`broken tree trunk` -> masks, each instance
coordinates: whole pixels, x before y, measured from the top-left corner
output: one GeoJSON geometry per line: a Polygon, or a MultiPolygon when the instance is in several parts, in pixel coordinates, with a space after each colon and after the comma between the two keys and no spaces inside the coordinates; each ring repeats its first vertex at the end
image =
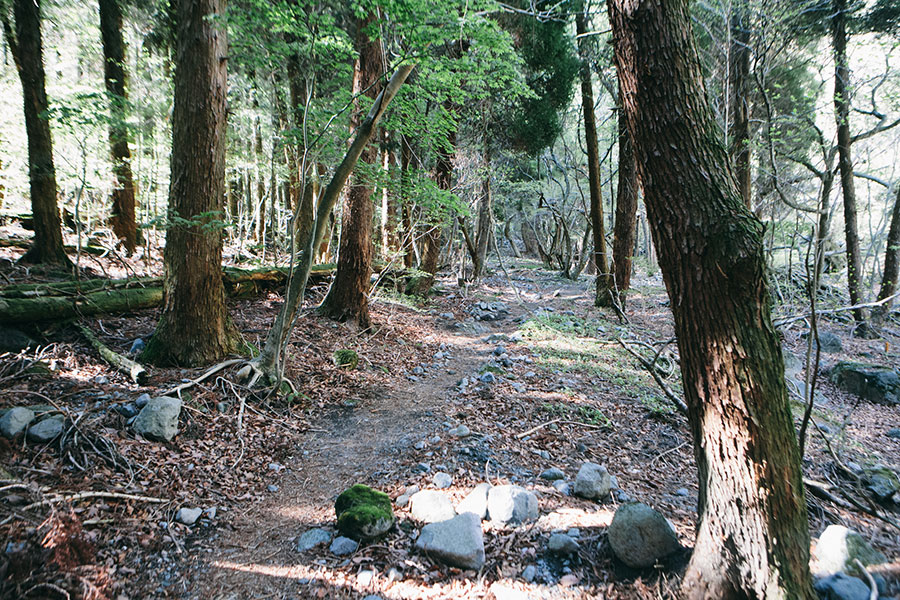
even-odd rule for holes
{"type": "Polygon", "coordinates": [[[143,366],[115,352],[101,342],[91,330],[80,323],[76,323],[76,326],[79,330],[97,351],[105,361],[118,370],[130,376],[133,381],[139,385],[145,385],[149,378],[149,374],[143,366]]]}

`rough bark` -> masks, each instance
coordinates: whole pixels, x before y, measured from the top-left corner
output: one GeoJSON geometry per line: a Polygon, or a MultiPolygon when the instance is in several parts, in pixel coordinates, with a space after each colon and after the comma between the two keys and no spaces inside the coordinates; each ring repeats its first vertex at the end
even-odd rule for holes
{"type": "Polygon", "coordinates": [[[633,259],[636,237],[636,219],[638,204],[638,180],[632,141],[624,115],[620,114],[618,126],[619,144],[618,184],[615,215],[613,246],[613,264],[615,287],[618,293],[618,301],[621,307],[625,302],[625,292],[629,289],[633,266],[633,259]]]}
{"type": "Polygon", "coordinates": [[[135,191],[131,167],[131,154],[128,142],[128,133],[126,125],[127,109],[125,58],[125,45],[122,33],[122,14],[118,0],[99,0],[100,25],[104,57],[104,71],[106,88],[110,103],[109,143],[114,175],[112,198],[112,211],[110,223],[115,234],[119,238],[129,255],[136,249],[138,241],[135,212],[135,191]]]}
{"type": "Polygon", "coordinates": [[[490,151],[485,140],[485,148],[483,157],[485,171],[482,181],[482,192],[479,200],[474,245],[470,250],[475,252],[470,252],[473,263],[473,278],[478,280],[484,272],[490,238],[493,232],[492,219],[492,202],[491,179],[491,158],[490,151]]]}
{"type": "MultiPolygon", "coordinates": [[[[834,99],[838,147],[838,161],[843,201],[849,296],[852,305],[862,304],[864,300],[860,289],[861,269],[856,198],[851,150],[850,115],[850,76],[846,48],[847,43],[846,20],[847,5],[846,0],[834,0],[833,5],[831,27],[835,72],[834,99]]],[[[868,328],[867,321],[867,311],[863,308],[858,308],[853,311],[857,335],[866,336],[868,328]]]]}
{"type": "MultiPolygon", "coordinates": [[[[372,235],[374,206],[371,200],[373,187],[366,176],[357,174],[354,183],[350,186],[342,211],[342,220],[336,277],[319,309],[322,314],[343,321],[355,318],[363,329],[370,325],[368,305],[368,295],[374,250],[372,235]]],[[[355,43],[359,56],[354,79],[354,94],[362,93],[371,98],[377,97],[380,87],[377,83],[382,74],[382,53],[380,40],[370,40],[365,30],[376,17],[373,13],[358,22],[355,43]]],[[[378,154],[377,146],[370,145],[363,150],[360,160],[374,168],[378,154]]],[[[361,118],[361,112],[357,106],[353,129],[358,128],[361,118]]]]}
{"type": "Polygon", "coordinates": [[[809,569],[809,534],[798,447],[785,386],[781,347],[771,321],[766,280],[762,224],[746,209],[728,169],[728,156],[706,98],[698,55],[693,40],[686,0],[611,0],[608,4],[626,118],[633,137],[651,229],[674,316],[685,395],[699,475],[699,521],[694,551],[683,581],[683,594],[688,599],[814,599],[809,569]]]}
{"type": "Polygon", "coordinates": [[[45,74],[43,60],[39,0],[13,0],[14,25],[10,26],[7,18],[3,18],[4,33],[22,85],[24,113],[27,138],[30,191],[35,234],[32,246],[21,258],[21,262],[55,264],[72,267],[63,247],[61,223],[57,202],[57,190],[50,124],[44,115],[49,106],[45,88],[45,74]]]}
{"type": "Polygon", "coordinates": [[[596,118],[594,112],[594,99],[591,72],[589,61],[590,54],[588,43],[586,17],[583,4],[576,13],[576,31],[578,35],[578,51],[582,62],[580,71],[582,104],[588,163],[588,172],[594,252],[594,262],[597,270],[594,302],[596,306],[609,306],[614,303],[615,282],[608,268],[607,248],[605,238],[605,223],[602,196],[596,118]]]}
{"type": "Polygon", "coordinates": [[[156,364],[199,365],[218,360],[236,348],[237,336],[227,312],[221,274],[222,240],[220,221],[223,216],[225,154],[227,74],[226,70],[227,42],[224,24],[225,0],[179,0],[178,5],[178,22],[173,121],[173,135],[169,203],[171,217],[164,252],[165,276],[165,303],[154,334],[144,352],[145,359],[156,364]]]}
{"type": "Polygon", "coordinates": [[[420,168],[419,160],[414,151],[410,139],[404,134],[401,138],[401,200],[400,213],[402,228],[400,246],[403,256],[403,264],[408,269],[413,267],[415,259],[413,221],[414,202],[410,193],[411,172],[420,168]]]}
{"type": "Polygon", "coordinates": [[[729,63],[730,87],[729,110],[731,118],[730,127],[730,157],[739,191],[747,208],[751,207],[751,183],[749,107],[750,61],[751,56],[749,15],[745,3],[737,2],[730,21],[731,39],[729,50],[729,63]]]}
{"type": "MultiPolygon", "coordinates": [[[[898,183],[887,239],[882,280],[878,297],[878,301],[885,300],[896,293],[898,275],[900,275],[900,183],[898,183]]],[[[880,308],[878,312],[883,315],[890,311],[893,301],[886,301],[880,308]]]]}

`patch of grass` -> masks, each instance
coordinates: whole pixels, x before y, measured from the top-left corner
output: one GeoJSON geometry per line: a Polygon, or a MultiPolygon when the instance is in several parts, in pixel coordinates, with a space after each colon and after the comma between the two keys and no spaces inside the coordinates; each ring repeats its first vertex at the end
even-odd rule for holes
{"type": "Polygon", "coordinates": [[[380,288],[371,300],[378,302],[403,306],[417,312],[424,312],[429,303],[427,299],[417,296],[406,295],[390,288],[380,288]]]}
{"type": "Polygon", "coordinates": [[[502,368],[492,364],[486,364],[479,369],[479,374],[483,374],[487,372],[493,373],[497,375],[501,375],[505,372],[502,368]]]}
{"type": "Polygon", "coordinates": [[[601,411],[595,407],[583,404],[549,403],[544,403],[540,408],[554,418],[562,418],[587,424],[613,429],[613,422],[601,411]]]}

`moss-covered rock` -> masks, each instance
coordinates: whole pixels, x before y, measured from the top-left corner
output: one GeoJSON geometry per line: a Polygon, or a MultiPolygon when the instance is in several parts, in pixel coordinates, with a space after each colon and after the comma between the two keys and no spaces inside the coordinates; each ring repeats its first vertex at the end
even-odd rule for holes
{"type": "Polygon", "coordinates": [[[358,354],[355,351],[347,349],[341,349],[334,352],[333,357],[334,364],[338,367],[346,368],[352,370],[357,367],[359,360],[358,354]]]}
{"type": "Polygon", "coordinates": [[[364,485],[356,484],[340,494],[335,503],[338,530],[345,536],[359,540],[366,540],[376,538],[391,529],[395,521],[390,498],[387,494],[364,485]]]}

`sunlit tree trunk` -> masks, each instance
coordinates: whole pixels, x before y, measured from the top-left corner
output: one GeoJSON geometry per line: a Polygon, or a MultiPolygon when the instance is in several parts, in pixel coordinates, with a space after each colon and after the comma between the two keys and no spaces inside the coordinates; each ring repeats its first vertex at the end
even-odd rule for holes
{"type": "MultiPolygon", "coordinates": [[[[897,281],[900,269],[900,183],[898,183],[891,218],[887,240],[882,280],[878,300],[882,301],[894,295],[897,290],[897,281]]],[[[893,304],[893,300],[888,300],[877,310],[882,315],[887,314],[893,304]]]]}
{"type": "Polygon", "coordinates": [[[620,114],[618,123],[619,143],[618,183],[615,215],[613,249],[613,265],[615,286],[618,293],[620,305],[624,305],[626,296],[625,292],[629,289],[632,272],[636,233],[636,219],[638,204],[638,181],[632,140],[626,124],[624,115],[620,114]]]}
{"type": "Polygon", "coordinates": [[[729,48],[730,74],[729,98],[731,119],[730,128],[731,147],[730,153],[739,192],[746,206],[751,207],[751,181],[749,109],[750,65],[751,52],[750,45],[750,15],[744,0],[736,0],[730,24],[731,40],[729,48]]]}
{"type": "Polygon", "coordinates": [[[763,226],[747,209],[728,169],[728,156],[702,86],[703,77],[692,35],[686,0],[610,0],[608,4],[625,115],[633,138],[651,229],[674,317],[684,389],[699,476],[699,520],[694,550],[682,583],[683,595],[690,600],[814,599],[809,569],[809,533],[798,446],[786,390],[781,346],[771,321],[765,271],[763,226]]]}

